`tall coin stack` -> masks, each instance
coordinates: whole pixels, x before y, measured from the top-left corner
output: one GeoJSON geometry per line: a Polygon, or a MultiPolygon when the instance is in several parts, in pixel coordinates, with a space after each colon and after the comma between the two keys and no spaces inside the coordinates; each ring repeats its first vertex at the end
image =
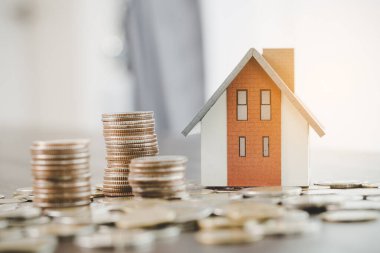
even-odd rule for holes
{"type": "Polygon", "coordinates": [[[105,140],[107,156],[106,155],[107,164],[107,168],[105,169],[103,185],[103,192],[107,197],[129,196],[133,194],[128,180],[129,176],[129,167],[130,161],[134,158],[146,156],[153,156],[157,155],[159,151],[158,146],[157,137],[155,133],[155,124],[153,112],[149,111],[150,112],[136,112],[124,113],[104,114],[102,115],[103,127],[103,132],[105,140]]]}
{"type": "Polygon", "coordinates": [[[37,141],[33,143],[30,149],[32,158],[32,173],[34,178],[33,185],[34,203],[40,207],[72,207],[86,205],[91,202],[90,196],[91,192],[89,165],[89,140],[55,140],[53,141],[37,141]]]}
{"type": "Polygon", "coordinates": [[[129,181],[132,187],[134,195],[139,197],[150,198],[179,199],[187,197],[186,187],[184,179],[185,179],[185,173],[187,158],[183,156],[158,156],[154,157],[145,157],[133,159],[130,165],[130,174],[129,181]]]}

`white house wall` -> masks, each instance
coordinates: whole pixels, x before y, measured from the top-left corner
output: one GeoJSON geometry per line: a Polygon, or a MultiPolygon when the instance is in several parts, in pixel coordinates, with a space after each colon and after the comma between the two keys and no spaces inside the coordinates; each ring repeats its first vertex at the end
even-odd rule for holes
{"type": "Polygon", "coordinates": [[[291,103],[286,96],[282,94],[282,134],[282,185],[287,186],[306,186],[309,182],[309,147],[308,143],[309,139],[309,126],[307,122],[298,111],[291,103]]]}
{"type": "Polygon", "coordinates": [[[226,90],[201,121],[201,184],[207,186],[227,186],[227,116],[226,109],[227,111],[226,90]]]}

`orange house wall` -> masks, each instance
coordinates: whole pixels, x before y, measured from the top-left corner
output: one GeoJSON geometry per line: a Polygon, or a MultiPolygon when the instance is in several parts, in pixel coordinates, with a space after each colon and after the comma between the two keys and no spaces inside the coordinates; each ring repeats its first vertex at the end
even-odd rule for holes
{"type": "Polygon", "coordinates": [[[227,89],[227,171],[228,186],[260,186],[281,185],[281,92],[269,77],[254,59],[251,59],[242,70],[227,89]],[[237,104],[236,97],[238,89],[248,89],[248,121],[237,121],[237,104]],[[260,89],[271,89],[271,121],[260,121],[260,89]],[[239,157],[239,136],[246,136],[246,157],[239,157]],[[263,157],[262,140],[262,136],[269,136],[269,157],[263,157]]]}

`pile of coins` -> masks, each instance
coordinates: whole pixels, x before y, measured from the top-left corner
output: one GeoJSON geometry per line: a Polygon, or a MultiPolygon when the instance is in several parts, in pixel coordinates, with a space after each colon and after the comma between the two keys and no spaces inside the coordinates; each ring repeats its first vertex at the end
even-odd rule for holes
{"type": "Polygon", "coordinates": [[[129,164],[132,159],[140,157],[157,155],[159,151],[158,146],[157,137],[155,133],[155,124],[153,112],[132,112],[128,113],[102,114],[103,128],[103,132],[105,140],[107,156],[106,155],[107,164],[107,168],[105,169],[103,185],[103,193],[109,197],[119,197],[132,195],[132,191],[128,181],[129,175],[129,164]]]}
{"type": "Polygon", "coordinates": [[[187,197],[186,186],[184,181],[187,158],[183,156],[158,156],[154,157],[144,157],[133,159],[130,165],[130,174],[129,181],[135,196],[151,198],[179,199],[187,197]]]}
{"type": "Polygon", "coordinates": [[[89,157],[88,140],[55,140],[53,141],[37,141],[33,143],[30,149],[32,158],[32,173],[34,178],[33,185],[33,193],[34,197],[33,202],[40,207],[71,207],[85,205],[90,203],[91,188],[90,184],[89,157]]]}

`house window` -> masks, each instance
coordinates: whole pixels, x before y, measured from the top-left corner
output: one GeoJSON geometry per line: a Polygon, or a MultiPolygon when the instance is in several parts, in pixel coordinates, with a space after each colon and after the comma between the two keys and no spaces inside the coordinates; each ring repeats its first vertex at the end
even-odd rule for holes
{"type": "Polygon", "coordinates": [[[246,137],[242,136],[240,136],[239,139],[239,156],[241,157],[245,157],[246,155],[246,137]]]}
{"type": "Polygon", "coordinates": [[[263,139],[263,157],[269,157],[269,138],[268,136],[264,136],[263,139]]]}
{"type": "Polygon", "coordinates": [[[247,98],[247,90],[237,90],[237,120],[241,121],[245,121],[248,119],[248,115],[247,98]]]}
{"type": "Polygon", "coordinates": [[[269,90],[261,90],[261,120],[271,120],[271,91],[269,90]]]}

